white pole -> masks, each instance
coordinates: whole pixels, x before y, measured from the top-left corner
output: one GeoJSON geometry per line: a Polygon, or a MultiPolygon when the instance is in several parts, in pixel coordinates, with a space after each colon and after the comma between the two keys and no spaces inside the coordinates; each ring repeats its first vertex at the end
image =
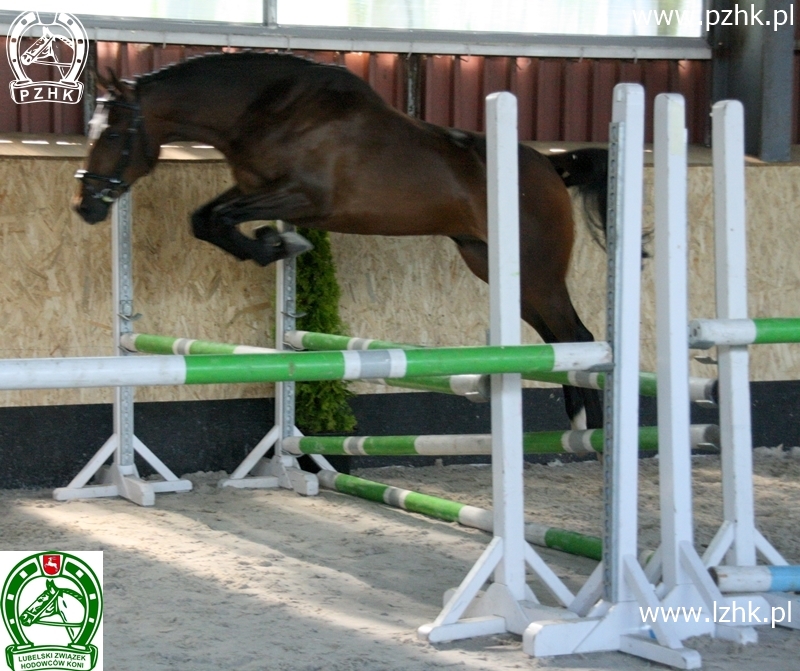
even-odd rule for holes
{"type": "MultiPolygon", "coordinates": [[[[490,345],[498,346],[519,345],[521,341],[520,312],[519,213],[517,106],[513,94],[502,92],[487,97],[487,180],[489,243],[490,345]]],[[[491,407],[494,525],[494,534],[503,538],[504,554],[495,572],[495,581],[506,586],[516,601],[525,599],[525,559],[523,488],[522,411],[521,376],[517,374],[491,375],[491,407]]]]}
{"type": "MultiPolygon", "coordinates": [[[[747,298],[747,262],[745,208],[744,143],[744,111],[740,101],[722,101],[712,107],[713,130],[714,203],[717,319],[744,319],[748,317],[747,298]]],[[[747,346],[719,346],[718,351],[719,373],[720,438],[723,485],[723,506],[725,523],[733,528],[733,544],[728,555],[729,562],[738,566],[754,566],[756,561],[752,469],[752,448],[749,381],[749,363],[747,346]]]]}
{"type": "Polygon", "coordinates": [[[616,161],[613,151],[609,171],[609,273],[608,342],[612,345],[614,368],[606,385],[605,410],[604,484],[605,488],[604,579],[606,598],[614,603],[633,600],[634,596],[626,579],[626,556],[635,558],[637,553],[638,467],[638,413],[640,280],[643,182],[644,90],[637,84],[618,84],[614,89],[611,132],[612,142],[621,144],[620,161],[616,161]]]}
{"type": "Polygon", "coordinates": [[[689,370],[687,344],[688,302],[687,275],[687,138],[684,98],[676,94],[660,94],[655,101],[654,151],[655,169],[655,243],[656,309],[659,459],[663,577],[667,589],[692,582],[680,564],[681,542],[693,543],[693,529],[691,491],[689,370]]]}
{"type": "Polygon", "coordinates": [[[184,385],[186,380],[186,358],[178,355],[154,355],[129,357],[90,357],[0,360],[0,390],[29,389],[55,389],[105,387],[125,387],[167,385],[184,385]]]}

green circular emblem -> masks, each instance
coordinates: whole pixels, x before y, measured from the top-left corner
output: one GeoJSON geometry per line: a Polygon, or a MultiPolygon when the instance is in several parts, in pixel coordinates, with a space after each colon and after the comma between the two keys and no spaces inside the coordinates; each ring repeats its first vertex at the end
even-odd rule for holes
{"type": "Polygon", "coordinates": [[[14,643],[6,648],[6,663],[13,671],[90,670],[97,664],[98,648],[91,644],[101,622],[102,610],[102,590],[96,575],[84,561],[73,555],[61,552],[44,552],[31,555],[17,564],[5,580],[0,598],[4,625],[14,643]]]}

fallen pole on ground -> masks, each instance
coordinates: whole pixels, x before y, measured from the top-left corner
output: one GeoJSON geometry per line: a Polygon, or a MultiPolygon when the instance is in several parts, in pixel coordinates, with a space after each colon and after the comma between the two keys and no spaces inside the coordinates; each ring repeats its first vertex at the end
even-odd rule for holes
{"type": "MultiPolygon", "coordinates": [[[[492,511],[364,479],[327,470],[321,470],[317,475],[321,486],[333,490],[417,513],[448,522],[457,522],[461,525],[489,532],[493,532],[493,515],[492,511]]],[[[525,538],[529,543],[600,561],[602,554],[602,542],[600,538],[534,523],[525,523],[525,538]]]]}

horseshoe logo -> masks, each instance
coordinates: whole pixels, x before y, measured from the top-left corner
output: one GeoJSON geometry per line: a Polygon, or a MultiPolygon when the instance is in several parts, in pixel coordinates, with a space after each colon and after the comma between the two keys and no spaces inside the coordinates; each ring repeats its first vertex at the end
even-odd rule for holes
{"type": "Polygon", "coordinates": [[[12,671],[26,671],[33,668],[39,671],[62,671],[66,669],[82,669],[90,671],[98,662],[98,648],[90,643],[97,633],[101,622],[103,606],[102,587],[91,566],[81,558],[64,552],[49,552],[30,555],[17,564],[8,575],[0,593],[0,615],[13,644],[5,648],[5,662],[12,671]]]}
{"type": "Polygon", "coordinates": [[[73,14],[57,13],[52,23],[44,23],[37,12],[30,11],[19,14],[12,24],[6,43],[7,57],[15,78],[10,84],[11,97],[18,104],[41,102],[57,102],[74,104],[80,101],[83,91],[83,84],[77,80],[84,68],[88,49],[88,40],[82,24],[73,14]],[[27,73],[25,69],[32,65],[50,66],[59,75],[58,79],[35,81],[27,73]],[[23,42],[26,37],[32,37],[39,33],[39,37],[30,45],[23,42]]]}

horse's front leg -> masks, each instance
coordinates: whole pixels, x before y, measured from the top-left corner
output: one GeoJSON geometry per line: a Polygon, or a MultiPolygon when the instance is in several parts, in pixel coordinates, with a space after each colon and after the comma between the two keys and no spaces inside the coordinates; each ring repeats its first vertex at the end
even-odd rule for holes
{"type": "Polygon", "coordinates": [[[303,237],[293,232],[278,233],[275,229],[267,226],[257,229],[254,238],[247,237],[236,226],[246,221],[283,219],[293,216],[300,208],[285,205],[305,205],[304,201],[298,197],[293,200],[275,198],[274,194],[243,194],[238,187],[233,187],[193,213],[192,226],[195,237],[209,242],[230,253],[240,260],[252,259],[264,267],[278,260],[292,257],[311,249],[312,245],[303,237]]]}

